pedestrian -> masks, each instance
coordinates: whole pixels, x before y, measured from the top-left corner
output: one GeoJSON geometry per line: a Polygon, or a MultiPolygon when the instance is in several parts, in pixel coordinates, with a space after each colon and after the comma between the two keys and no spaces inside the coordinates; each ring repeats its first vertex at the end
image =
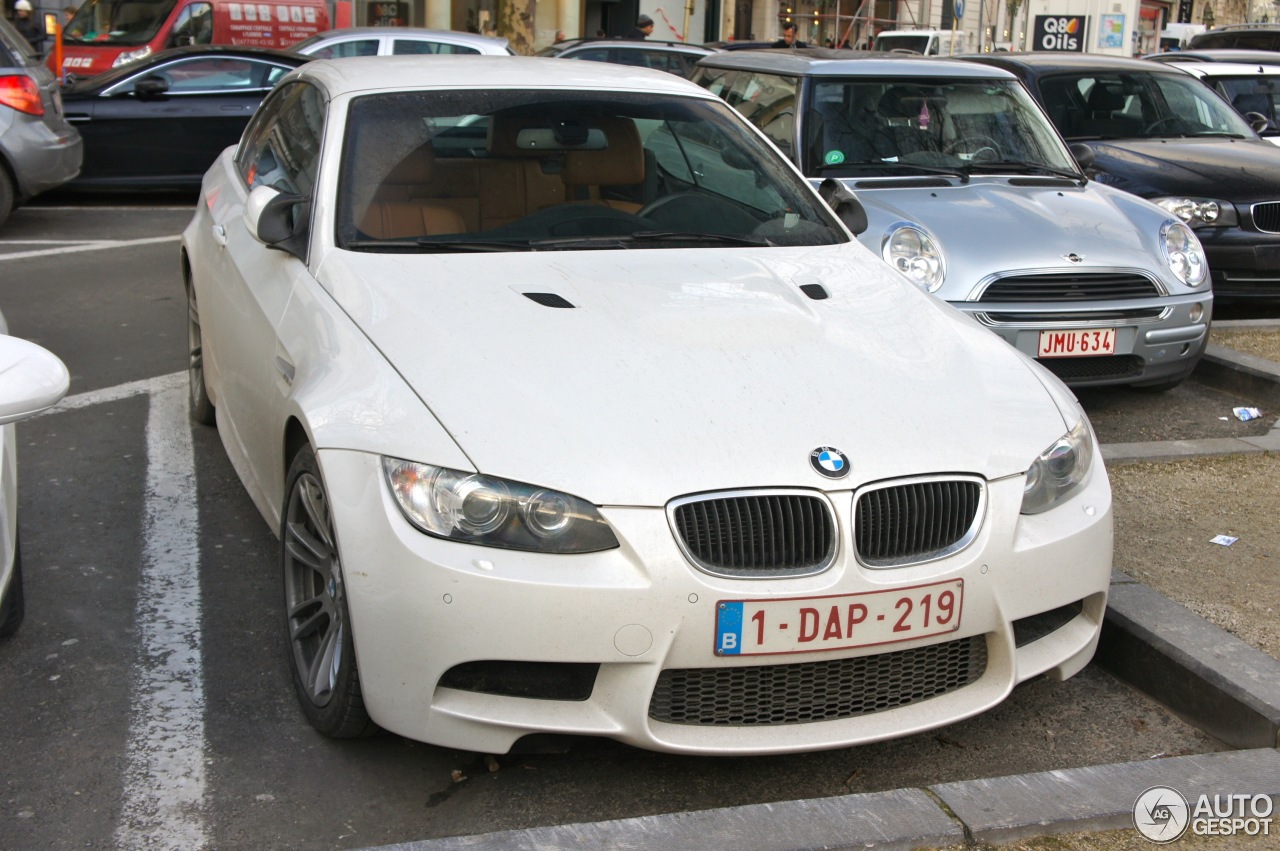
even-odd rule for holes
{"type": "Polygon", "coordinates": [[[563,30],[557,30],[554,37],[554,43],[558,43],[562,42],[566,40],[566,36],[563,30]]]}
{"type": "Polygon", "coordinates": [[[78,11],[78,7],[71,5],[63,8],[63,19],[62,23],[64,27],[72,20],[78,11]]]}
{"type": "Polygon", "coordinates": [[[783,25],[782,32],[782,37],[771,46],[774,48],[790,48],[794,49],[807,48],[808,44],[797,39],[798,32],[797,25],[793,22],[788,22],[783,25]]]}
{"type": "Polygon", "coordinates": [[[32,48],[37,54],[41,54],[45,35],[43,28],[32,18],[33,7],[30,0],[17,0],[14,6],[15,16],[13,23],[18,32],[30,43],[32,48]]]}
{"type": "Polygon", "coordinates": [[[638,18],[635,25],[625,38],[632,40],[645,40],[652,34],[654,27],[654,23],[651,17],[642,13],[638,18]]]}

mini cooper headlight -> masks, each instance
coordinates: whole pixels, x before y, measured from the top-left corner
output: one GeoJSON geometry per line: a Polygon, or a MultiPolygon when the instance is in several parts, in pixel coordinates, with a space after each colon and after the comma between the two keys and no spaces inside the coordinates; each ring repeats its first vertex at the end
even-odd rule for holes
{"type": "Polygon", "coordinates": [[[1075,427],[1051,445],[1034,460],[1026,474],[1021,514],[1035,514],[1045,511],[1063,502],[1082,484],[1091,467],[1093,452],[1093,434],[1087,419],[1082,417],[1075,427]]]}
{"type": "Polygon", "coordinates": [[[888,263],[914,283],[929,293],[938,291],[945,277],[945,267],[942,250],[933,238],[921,228],[907,223],[897,223],[886,232],[882,242],[882,257],[888,263]]]}
{"type": "Polygon", "coordinates": [[[1174,275],[1187,286],[1199,287],[1208,280],[1208,266],[1202,246],[1190,227],[1178,221],[1168,221],[1161,227],[1161,245],[1165,259],[1174,275]]]}
{"type": "Polygon", "coordinates": [[[1234,206],[1230,202],[1221,200],[1189,197],[1165,197],[1151,199],[1159,206],[1176,216],[1192,228],[1205,227],[1221,227],[1236,226],[1238,222],[1234,206]]]}
{"type": "Polygon", "coordinates": [[[386,457],[381,459],[385,479],[402,513],[418,529],[436,537],[494,547],[561,554],[594,552],[618,547],[618,540],[593,505],[574,496],[513,481],[386,457]]]}

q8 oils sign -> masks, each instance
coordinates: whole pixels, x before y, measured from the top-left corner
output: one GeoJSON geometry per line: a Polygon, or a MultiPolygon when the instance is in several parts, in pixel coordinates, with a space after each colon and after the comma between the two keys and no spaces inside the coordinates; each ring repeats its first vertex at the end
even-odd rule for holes
{"type": "Polygon", "coordinates": [[[1081,16],[1037,15],[1035,18],[1032,51],[1060,51],[1083,52],[1085,41],[1085,18],[1081,16]]]}

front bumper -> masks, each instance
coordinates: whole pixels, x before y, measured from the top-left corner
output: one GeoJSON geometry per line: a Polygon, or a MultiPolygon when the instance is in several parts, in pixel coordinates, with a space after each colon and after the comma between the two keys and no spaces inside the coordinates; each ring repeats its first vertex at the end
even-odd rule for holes
{"type": "Polygon", "coordinates": [[[1026,303],[987,304],[980,302],[952,302],[952,306],[970,315],[1019,350],[1043,365],[1073,387],[1114,385],[1155,384],[1186,377],[1194,370],[1208,342],[1214,294],[1208,291],[1186,295],[1164,297],[1158,300],[1088,302],[1054,306],[1046,311],[1046,305],[1026,303]],[[1042,331],[1070,331],[1083,329],[1115,329],[1115,350],[1113,354],[1038,358],[1042,331]],[[1052,318],[1056,311],[1061,319],[1052,318]]]}
{"type": "Polygon", "coordinates": [[[763,754],[829,749],[907,735],[964,719],[1000,703],[1017,683],[1039,674],[1069,678],[1090,660],[1099,637],[1111,569],[1112,527],[1110,490],[1101,463],[1096,464],[1085,487],[1065,504],[1032,518],[1019,515],[1021,476],[988,483],[987,519],[970,547],[935,562],[885,570],[861,568],[849,552],[852,490],[828,493],[839,516],[841,548],[833,567],[816,576],[766,580],[721,579],[698,571],[683,557],[661,508],[607,507],[601,509],[622,545],[609,552],[567,557],[505,551],[439,540],[415,531],[403,518],[384,485],[377,456],[345,450],[322,450],[319,458],[333,510],[366,708],[377,723],[394,733],[433,744],[503,754],[522,736],[539,733],[604,736],[653,750],[697,754],[763,754]],[[661,674],[668,669],[747,669],[881,654],[970,638],[986,648],[986,669],[972,682],[929,699],[837,720],[755,725],[670,723],[651,718],[650,703],[661,674]],[[718,657],[713,649],[717,600],[806,597],[894,589],[957,578],[965,582],[961,626],[955,633],[878,647],[761,657],[718,657]],[[441,678],[458,666],[487,660],[598,665],[593,687],[577,700],[534,699],[439,686],[441,678]],[[1014,623],[1080,601],[1080,612],[1044,636],[1017,648],[1014,623]]]}

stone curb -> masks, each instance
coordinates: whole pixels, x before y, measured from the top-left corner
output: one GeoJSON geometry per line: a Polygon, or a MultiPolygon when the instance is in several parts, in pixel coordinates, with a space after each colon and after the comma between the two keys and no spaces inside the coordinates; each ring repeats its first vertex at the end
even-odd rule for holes
{"type": "MultiPolygon", "coordinates": [[[[1176,789],[1193,804],[1198,795],[1261,794],[1280,801],[1280,663],[1151,589],[1118,572],[1114,576],[1096,661],[1104,668],[1165,705],[1201,729],[1240,750],[947,783],[928,787],[574,824],[394,844],[366,851],[460,851],[481,848],[497,851],[552,851],[556,849],[731,849],[735,851],[809,851],[813,849],[908,849],[986,842],[999,844],[1042,835],[1134,827],[1133,804],[1143,791],[1158,784],[1176,789]]],[[[1103,445],[1107,464],[1280,451],[1279,420],[1267,436],[1103,445]]],[[[1210,383],[1238,391],[1280,409],[1280,367],[1270,361],[1211,345],[1196,372],[1210,383]]],[[[1240,322],[1221,325],[1277,324],[1240,322]]]]}
{"type": "Polygon", "coordinates": [[[908,849],[968,844],[975,842],[1005,843],[1032,836],[1133,827],[1133,804],[1144,791],[1156,785],[1174,788],[1193,804],[1200,795],[1263,795],[1280,800],[1280,750],[1260,749],[1166,758],[935,785],[931,787],[793,801],[438,839],[383,846],[375,851],[462,851],[481,848],[491,851],[550,851],[554,849],[609,849],[613,851],[702,848],[711,851],[809,851],[813,849],[908,849]]]}

